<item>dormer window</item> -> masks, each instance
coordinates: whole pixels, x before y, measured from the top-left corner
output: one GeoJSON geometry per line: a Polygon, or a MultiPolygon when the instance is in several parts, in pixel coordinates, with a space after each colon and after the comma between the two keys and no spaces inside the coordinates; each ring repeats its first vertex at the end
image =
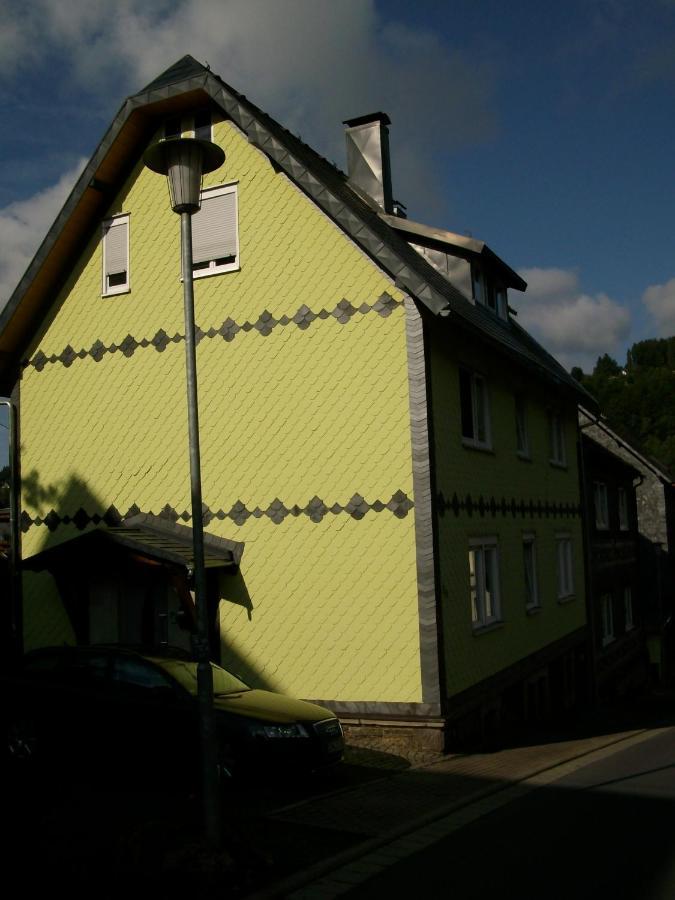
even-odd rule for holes
{"type": "Polygon", "coordinates": [[[504,320],[508,319],[508,312],[507,293],[504,287],[494,282],[478,265],[474,264],[472,268],[472,284],[474,301],[486,307],[492,312],[504,320]]]}

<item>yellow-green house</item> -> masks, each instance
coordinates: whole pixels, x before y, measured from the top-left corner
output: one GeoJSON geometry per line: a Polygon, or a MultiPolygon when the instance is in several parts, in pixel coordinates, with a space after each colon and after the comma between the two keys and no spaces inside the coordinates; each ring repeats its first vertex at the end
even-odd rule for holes
{"type": "Polygon", "coordinates": [[[11,394],[19,410],[24,640],[25,649],[63,641],[190,642],[190,506],[179,228],[163,180],[142,164],[146,147],[179,134],[210,138],[226,152],[225,165],[204,177],[202,209],[193,219],[202,482],[215,656],[251,682],[330,705],[348,721],[421,734],[434,746],[494,717],[536,715],[551,703],[572,703],[582,680],[586,617],[577,451],[577,402],[592,403],[558,363],[517,325],[508,306],[523,280],[481,242],[408,221],[393,204],[388,176],[387,118],[380,114],[348,122],[349,175],[342,173],[192,58],[187,56],[123,105],[0,318],[0,393],[11,394]]]}

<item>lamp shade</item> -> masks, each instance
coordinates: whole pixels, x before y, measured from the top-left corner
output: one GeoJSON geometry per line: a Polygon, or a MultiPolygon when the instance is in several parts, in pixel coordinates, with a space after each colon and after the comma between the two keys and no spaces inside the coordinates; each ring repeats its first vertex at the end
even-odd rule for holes
{"type": "Polygon", "coordinates": [[[224,161],[225,155],[222,149],[212,142],[194,138],[170,138],[161,141],[149,148],[144,155],[145,165],[153,171],[167,176],[172,209],[177,213],[194,213],[200,208],[201,176],[218,168],[224,161]]]}

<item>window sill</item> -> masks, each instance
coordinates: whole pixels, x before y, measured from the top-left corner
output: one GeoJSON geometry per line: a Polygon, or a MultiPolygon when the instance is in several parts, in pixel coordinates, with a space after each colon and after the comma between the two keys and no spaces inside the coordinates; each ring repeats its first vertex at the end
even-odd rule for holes
{"type": "Polygon", "coordinates": [[[568,465],[566,462],[552,459],[549,459],[549,463],[551,467],[557,468],[563,470],[568,470],[568,465]]]}
{"type": "Polygon", "coordinates": [[[131,287],[126,287],[118,290],[106,292],[101,294],[101,298],[106,299],[112,297],[118,296],[131,293],[131,287]]]}
{"type": "Polygon", "coordinates": [[[572,594],[561,597],[556,598],[559,605],[563,605],[571,602],[575,600],[576,596],[575,594],[572,594]]]}
{"type": "Polygon", "coordinates": [[[542,606],[539,604],[535,604],[537,605],[526,606],[526,615],[531,616],[538,614],[542,611],[542,606]]]}
{"type": "Polygon", "coordinates": [[[494,451],[491,445],[478,443],[468,438],[462,437],[462,446],[467,449],[478,451],[494,455],[494,451]]]}
{"type": "Polygon", "coordinates": [[[193,280],[210,277],[227,273],[240,271],[241,268],[239,264],[228,266],[220,268],[198,270],[193,272],[193,280]]]}
{"type": "Polygon", "coordinates": [[[616,638],[614,635],[613,635],[606,637],[602,638],[602,646],[603,648],[615,642],[616,638]]]}
{"type": "Polygon", "coordinates": [[[526,452],[522,451],[516,451],[516,456],[519,460],[530,463],[532,462],[532,458],[530,454],[526,452]]]}
{"type": "Polygon", "coordinates": [[[486,633],[500,629],[504,626],[504,620],[496,620],[489,623],[483,624],[472,624],[472,630],[475,637],[486,633]]]}

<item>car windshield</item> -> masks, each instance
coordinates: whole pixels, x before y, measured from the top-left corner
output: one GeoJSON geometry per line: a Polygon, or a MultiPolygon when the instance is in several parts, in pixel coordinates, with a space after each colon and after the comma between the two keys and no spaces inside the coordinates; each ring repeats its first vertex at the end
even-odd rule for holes
{"type": "MultiPolygon", "coordinates": [[[[191,694],[197,695],[197,666],[196,662],[176,659],[151,658],[154,663],[159,666],[174,678],[191,694]]],[[[232,674],[211,662],[213,677],[213,689],[214,695],[237,693],[250,690],[249,686],[232,674]]]]}

